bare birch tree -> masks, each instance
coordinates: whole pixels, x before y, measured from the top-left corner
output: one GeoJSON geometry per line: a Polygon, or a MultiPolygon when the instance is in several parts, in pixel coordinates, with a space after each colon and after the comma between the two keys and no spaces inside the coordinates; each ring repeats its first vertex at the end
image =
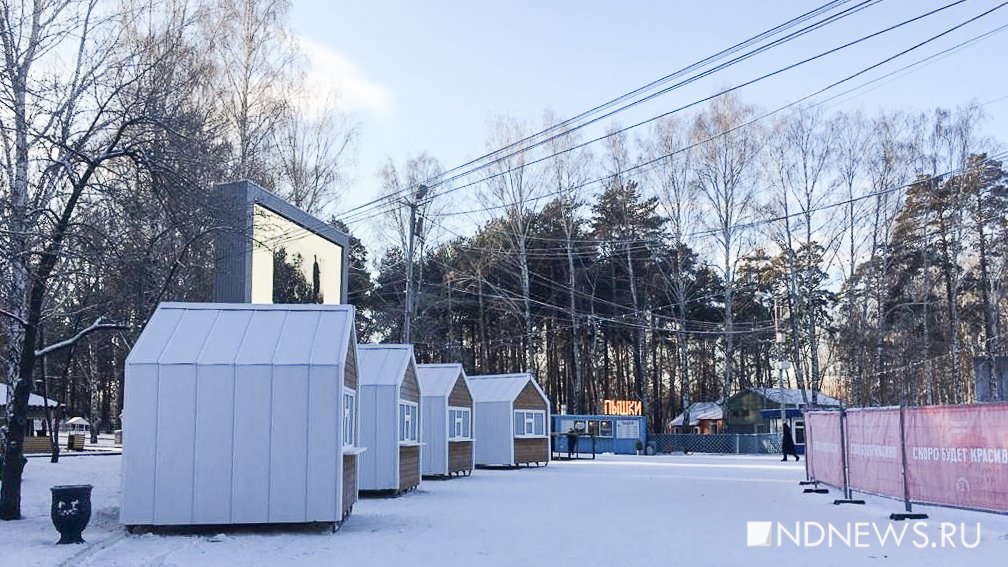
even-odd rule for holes
{"type": "MultiPolygon", "coordinates": [[[[543,188],[539,173],[527,163],[531,159],[526,150],[518,148],[505,156],[494,160],[487,169],[488,175],[480,190],[484,202],[503,213],[502,221],[514,251],[513,257],[521,288],[521,312],[524,328],[523,346],[525,371],[533,371],[536,367],[533,320],[532,316],[529,255],[529,238],[533,224],[533,214],[543,188]]],[[[486,147],[492,151],[512,144],[528,137],[529,128],[518,119],[502,116],[492,119],[486,147]]]]}
{"type": "Polygon", "coordinates": [[[694,292],[686,264],[694,260],[686,256],[692,253],[689,242],[694,232],[700,227],[701,221],[699,202],[700,194],[693,168],[694,154],[687,125],[676,119],[672,118],[659,122],[653,129],[648,150],[650,160],[658,160],[653,169],[661,205],[668,220],[668,228],[672,249],[671,272],[667,275],[676,307],[679,368],[680,372],[680,398],[683,414],[683,425],[688,426],[690,422],[689,410],[691,403],[690,358],[689,353],[690,343],[686,320],[690,302],[693,298],[694,292]]]}
{"type": "Polygon", "coordinates": [[[843,354],[846,360],[846,386],[853,404],[863,404],[865,388],[864,369],[857,345],[861,340],[861,325],[865,314],[858,309],[859,304],[856,299],[857,290],[855,285],[857,268],[862,255],[865,241],[865,208],[861,199],[863,178],[866,162],[865,149],[868,145],[869,137],[864,118],[860,113],[840,114],[834,119],[835,129],[837,133],[835,165],[838,185],[846,204],[843,208],[843,218],[845,255],[841,258],[847,284],[844,290],[844,306],[848,347],[843,354]]]}
{"type": "Polygon", "coordinates": [[[777,239],[786,259],[788,278],[787,306],[790,314],[791,340],[798,384],[804,400],[808,404],[808,389],[812,390],[812,405],[816,404],[821,377],[820,364],[820,329],[817,304],[823,282],[816,275],[823,273],[823,245],[834,241],[833,231],[837,225],[826,226],[818,212],[830,196],[832,187],[827,177],[831,163],[835,132],[819,111],[809,107],[800,107],[776,122],[773,134],[769,136],[767,166],[768,176],[776,194],[774,215],[779,218],[780,234],[777,239]]]}
{"type": "Polygon", "coordinates": [[[216,63],[218,80],[213,97],[227,125],[233,153],[230,173],[233,178],[254,180],[269,187],[274,185],[268,157],[272,152],[273,132],[289,113],[290,107],[284,92],[289,85],[296,84],[297,50],[285,26],[290,0],[216,0],[204,21],[204,32],[210,47],[209,54],[216,63]]]}
{"type": "Polygon", "coordinates": [[[348,172],[354,162],[361,126],[349,116],[341,112],[332,99],[317,109],[308,108],[306,95],[301,95],[304,103],[288,109],[272,130],[272,156],[276,193],[294,205],[313,215],[322,215],[342,195],[349,181],[348,172]]]}
{"type": "Polygon", "coordinates": [[[755,109],[732,95],[725,95],[714,100],[695,120],[692,132],[693,140],[699,144],[695,160],[697,179],[707,212],[705,224],[713,238],[717,268],[722,279],[723,290],[722,297],[722,345],[724,356],[722,375],[722,396],[731,396],[734,385],[735,330],[734,305],[736,289],[736,271],[741,255],[751,242],[749,230],[745,224],[754,221],[755,201],[755,163],[761,147],[760,133],[756,127],[746,125],[755,114],[755,109]]]}
{"type": "MultiPolygon", "coordinates": [[[[43,346],[38,335],[51,297],[53,284],[68,245],[89,229],[86,219],[80,218],[81,204],[101,194],[112,180],[143,164],[142,143],[154,131],[145,114],[148,99],[130,97],[131,87],[151,80],[152,63],[121,43],[125,30],[148,15],[143,5],[110,7],[95,0],[66,0],[5,5],[0,18],[0,40],[5,66],[0,78],[0,135],[3,141],[3,168],[9,184],[10,207],[2,231],[10,237],[5,259],[11,278],[2,309],[8,321],[7,382],[12,393],[2,434],[6,459],[0,492],[0,520],[20,518],[21,458],[27,420],[28,401],[37,360],[72,345],[95,331],[121,328],[102,316],[70,337],[43,346]]],[[[157,44],[149,40],[143,44],[150,48],[157,44]]]]}
{"type": "Polygon", "coordinates": [[[884,374],[883,361],[890,305],[888,292],[891,275],[893,236],[896,220],[903,203],[910,172],[911,145],[904,135],[910,128],[905,115],[897,114],[883,114],[872,121],[873,140],[870,147],[866,170],[870,185],[873,209],[870,228],[870,252],[866,272],[865,312],[873,311],[875,322],[872,367],[873,390],[867,399],[870,405],[877,400],[888,400],[889,387],[884,374]],[[870,300],[872,309],[867,305],[870,300]]]}
{"type": "MultiPolygon", "coordinates": [[[[573,379],[571,388],[572,412],[577,413],[587,411],[583,397],[584,390],[582,362],[581,319],[578,308],[577,296],[578,284],[575,263],[575,236],[582,221],[577,214],[583,204],[577,193],[588,181],[591,156],[587,149],[575,147],[580,144],[581,136],[575,131],[551,138],[547,148],[552,157],[547,163],[547,181],[551,190],[557,195],[564,205],[561,209],[567,272],[567,297],[571,328],[570,335],[573,379]]],[[[561,122],[555,115],[548,111],[544,117],[544,128],[550,128],[561,122]]]]}

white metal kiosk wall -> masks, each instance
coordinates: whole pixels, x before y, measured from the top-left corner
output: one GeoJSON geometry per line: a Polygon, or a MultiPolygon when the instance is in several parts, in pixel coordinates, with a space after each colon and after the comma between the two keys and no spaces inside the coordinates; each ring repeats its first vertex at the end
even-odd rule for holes
{"type": "Polygon", "coordinates": [[[344,432],[343,414],[345,365],[355,349],[354,307],[337,305],[165,304],[158,308],[127,358],[124,395],[121,523],[128,525],[171,525],[312,522],[339,522],[344,499],[357,495],[342,495],[344,432]]]}

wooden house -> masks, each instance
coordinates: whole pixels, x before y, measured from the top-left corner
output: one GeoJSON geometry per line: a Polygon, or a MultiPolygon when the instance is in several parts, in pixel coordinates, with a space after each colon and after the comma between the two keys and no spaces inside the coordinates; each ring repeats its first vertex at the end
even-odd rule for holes
{"type": "MultiPolygon", "coordinates": [[[[23,449],[23,454],[42,453],[48,453],[52,451],[51,434],[48,427],[47,407],[50,415],[58,416],[62,412],[62,408],[57,401],[32,393],[29,397],[27,422],[24,429],[25,435],[23,449]]],[[[6,404],[9,394],[7,385],[0,382],[0,427],[5,423],[7,414],[6,404]]],[[[4,449],[0,447],[0,453],[4,449]]]]}
{"type": "MultiPolygon", "coordinates": [[[[803,445],[805,441],[803,411],[810,408],[813,395],[812,390],[803,391],[798,389],[764,388],[751,387],[740,391],[729,398],[724,405],[724,416],[725,428],[728,433],[750,434],[755,433],[775,433],[781,431],[780,412],[783,405],[786,421],[791,427],[796,445],[803,445]]],[[[842,405],[839,400],[820,392],[814,392],[819,407],[837,408],[842,405]]]]}

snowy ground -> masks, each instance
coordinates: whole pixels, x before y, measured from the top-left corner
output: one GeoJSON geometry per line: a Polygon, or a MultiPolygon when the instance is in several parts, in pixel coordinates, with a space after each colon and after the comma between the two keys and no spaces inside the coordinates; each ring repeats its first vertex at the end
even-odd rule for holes
{"type": "Polygon", "coordinates": [[[1008,516],[919,507],[931,515],[927,526],[918,528],[938,542],[938,522],[967,522],[967,543],[972,544],[976,522],[980,522],[982,538],[976,549],[903,545],[879,545],[876,539],[864,538],[872,545],[857,549],[836,543],[833,548],[747,547],[746,521],[819,522],[840,526],[856,522],[874,522],[882,529],[889,525],[888,514],[903,509],[900,502],[871,498],[867,506],[833,506],[838,494],[804,495],[797,483],[804,475],[803,463],[784,463],[767,456],[602,456],[596,461],[554,462],[548,468],[475,472],[471,477],[444,481],[425,481],[417,492],[395,499],[366,499],[357,504],[351,517],[336,534],[310,527],[233,530],[222,532],[128,535],[117,524],[120,456],[92,455],[66,458],[54,466],[45,458],[31,458],[25,472],[23,521],[0,523],[0,543],[5,565],[328,565],[340,564],[383,565],[502,565],[541,564],[593,566],[630,564],[712,566],[732,564],[767,564],[780,561],[790,564],[851,567],[876,563],[901,566],[981,564],[1000,565],[1008,555],[1008,516]],[[48,519],[49,486],[71,483],[93,483],[94,513],[83,545],[54,546],[57,536],[48,519]]]}

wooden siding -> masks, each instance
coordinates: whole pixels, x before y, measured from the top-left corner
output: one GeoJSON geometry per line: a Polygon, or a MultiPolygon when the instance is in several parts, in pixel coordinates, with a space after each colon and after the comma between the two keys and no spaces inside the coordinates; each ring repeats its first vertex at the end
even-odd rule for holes
{"type": "Polygon", "coordinates": [[[545,411],[548,409],[545,401],[534,386],[530,381],[523,389],[513,404],[515,409],[524,409],[541,410],[545,411]]]}
{"type": "Polygon", "coordinates": [[[457,380],[453,389],[450,394],[449,398],[448,405],[454,407],[465,407],[472,408],[473,402],[468,388],[464,379],[460,375],[457,380]]]}
{"type": "Polygon", "coordinates": [[[399,466],[399,491],[406,491],[416,487],[420,481],[420,445],[401,445],[399,448],[400,465],[399,466]]]}
{"type": "Polygon", "coordinates": [[[30,437],[25,437],[23,445],[23,453],[27,454],[38,453],[50,453],[52,449],[51,440],[49,437],[43,436],[32,436],[30,437]]]}
{"type": "Polygon", "coordinates": [[[345,367],[344,382],[345,387],[352,389],[356,391],[358,382],[357,377],[356,350],[353,339],[351,340],[346,359],[345,367]]]}
{"type": "Polygon", "coordinates": [[[536,463],[545,463],[549,461],[549,440],[546,438],[514,438],[514,444],[515,464],[536,463]]]}
{"type": "Polygon", "coordinates": [[[403,381],[400,392],[400,396],[402,400],[409,401],[419,404],[420,400],[420,391],[418,381],[416,377],[416,373],[415,364],[411,362],[408,366],[403,381]]]}
{"type": "Polygon", "coordinates": [[[448,474],[470,472],[473,468],[473,464],[472,441],[455,441],[449,443],[448,453],[449,461],[448,474]]]}
{"type": "Polygon", "coordinates": [[[357,456],[353,454],[344,454],[343,459],[342,518],[346,518],[350,512],[350,510],[357,500],[357,482],[356,478],[357,466],[357,456]]]}

